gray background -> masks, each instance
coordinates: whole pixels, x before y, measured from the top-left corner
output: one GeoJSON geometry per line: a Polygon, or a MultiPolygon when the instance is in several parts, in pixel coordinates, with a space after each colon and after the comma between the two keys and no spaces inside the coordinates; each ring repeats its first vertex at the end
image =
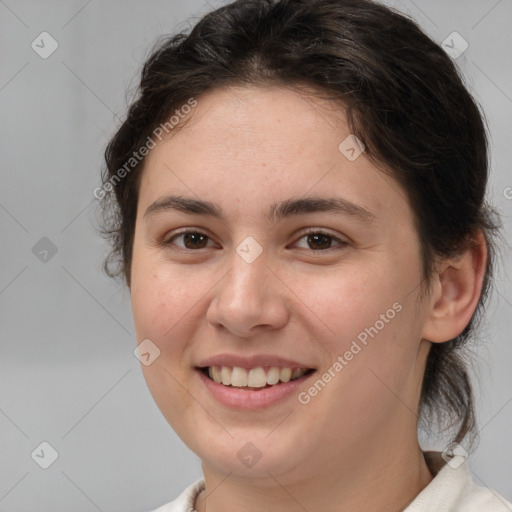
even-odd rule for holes
{"type": "MultiPolygon", "coordinates": [[[[201,474],[199,461],[177,438],[152,401],[133,351],[135,342],[128,292],[102,274],[101,266],[107,247],[94,228],[97,203],[91,192],[98,184],[103,150],[126,106],[126,91],[133,91],[141,65],[157,36],[189,27],[187,19],[212,9],[200,0],[181,2],[171,0],[127,1],[0,0],[0,153],[1,157],[0,224],[2,239],[0,258],[0,511],[145,511],[172,499],[201,474]],[[44,471],[30,456],[41,441],[48,441],[59,454],[54,464],[44,471]],[[60,46],[48,59],[42,59],[30,46],[42,31],[48,31],[60,46]],[[42,237],[50,239],[58,251],[42,262],[32,250],[42,237]]],[[[493,488],[512,501],[512,444],[510,440],[512,421],[512,347],[511,343],[512,289],[505,268],[509,267],[512,202],[511,150],[512,70],[510,63],[512,7],[511,0],[403,1],[387,2],[416,18],[433,38],[440,42],[457,30],[470,46],[457,60],[472,91],[485,110],[492,135],[492,177],[489,197],[503,213],[506,231],[502,265],[477,354],[480,360],[477,370],[482,385],[477,389],[481,444],[468,460],[476,482],[493,488]]]]}

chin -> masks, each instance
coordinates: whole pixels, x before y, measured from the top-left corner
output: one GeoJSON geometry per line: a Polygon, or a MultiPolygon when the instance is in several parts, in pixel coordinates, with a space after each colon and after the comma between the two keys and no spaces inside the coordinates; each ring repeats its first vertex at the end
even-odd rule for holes
{"type": "Polygon", "coordinates": [[[261,431],[245,431],[239,434],[235,430],[231,432],[233,439],[225,431],[223,436],[218,438],[207,437],[182,439],[187,445],[201,460],[205,466],[214,468],[218,472],[232,478],[248,479],[273,480],[270,476],[275,477],[299,473],[301,467],[307,467],[308,456],[302,449],[304,443],[295,440],[284,432],[269,434],[269,430],[261,431]]]}

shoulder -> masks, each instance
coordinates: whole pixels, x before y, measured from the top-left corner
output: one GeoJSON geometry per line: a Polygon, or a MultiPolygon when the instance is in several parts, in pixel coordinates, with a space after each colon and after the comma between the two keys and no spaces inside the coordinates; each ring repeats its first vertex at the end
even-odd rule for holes
{"type": "Polygon", "coordinates": [[[200,479],[188,486],[176,499],[149,512],[193,512],[194,510],[195,499],[204,487],[204,480],[200,479]]]}
{"type": "Polygon", "coordinates": [[[403,512],[512,512],[512,504],[492,489],[478,485],[474,482],[466,462],[451,465],[443,462],[439,463],[440,454],[430,452],[429,456],[432,463],[432,457],[437,458],[437,466],[433,480],[428,485],[403,512]]]}
{"type": "Polygon", "coordinates": [[[480,486],[473,482],[466,488],[466,492],[461,496],[460,503],[457,504],[456,512],[470,512],[477,511],[479,512],[484,510],[487,512],[512,512],[512,503],[511,503],[493,489],[480,486]]]}

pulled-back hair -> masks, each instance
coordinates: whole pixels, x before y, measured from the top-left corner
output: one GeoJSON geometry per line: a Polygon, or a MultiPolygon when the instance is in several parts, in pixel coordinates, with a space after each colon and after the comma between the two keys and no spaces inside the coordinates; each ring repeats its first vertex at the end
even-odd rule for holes
{"type": "Polygon", "coordinates": [[[323,97],[338,101],[346,111],[350,129],[366,146],[366,154],[381,170],[393,176],[407,191],[420,239],[423,269],[422,289],[427,290],[435,271],[436,258],[451,257],[469,248],[479,233],[483,234],[489,250],[481,296],[472,319],[460,335],[444,343],[433,343],[428,356],[421,395],[420,412],[423,425],[455,428],[453,439],[458,442],[475,431],[474,404],[464,347],[472,336],[488,296],[495,252],[494,235],[498,232],[499,218],[485,200],[488,171],[487,137],[482,115],[450,57],[410,19],[382,5],[366,0],[238,0],[205,15],[188,33],[183,32],[159,42],[143,66],[138,94],[129,108],[126,118],[106,148],[103,189],[115,193],[101,194],[105,225],[102,233],[111,240],[112,249],[105,262],[105,270],[112,277],[122,276],[129,285],[139,185],[145,159],[138,160],[128,172],[126,164],[169,119],[193,98],[197,101],[202,94],[220,87],[234,85],[304,87],[323,97]]]}

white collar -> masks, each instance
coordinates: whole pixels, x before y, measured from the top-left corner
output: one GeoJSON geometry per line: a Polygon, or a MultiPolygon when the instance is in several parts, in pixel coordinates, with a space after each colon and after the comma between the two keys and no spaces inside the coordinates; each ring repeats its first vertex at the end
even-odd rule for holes
{"type": "MultiPolygon", "coordinates": [[[[424,452],[431,471],[434,475],[433,479],[402,512],[512,512],[512,504],[503,497],[491,489],[479,486],[474,483],[468,467],[465,462],[456,468],[452,467],[443,460],[440,452],[424,452]]],[[[150,512],[193,512],[196,499],[200,492],[206,487],[203,479],[199,479],[187,487],[177,499],[150,512]]]]}

